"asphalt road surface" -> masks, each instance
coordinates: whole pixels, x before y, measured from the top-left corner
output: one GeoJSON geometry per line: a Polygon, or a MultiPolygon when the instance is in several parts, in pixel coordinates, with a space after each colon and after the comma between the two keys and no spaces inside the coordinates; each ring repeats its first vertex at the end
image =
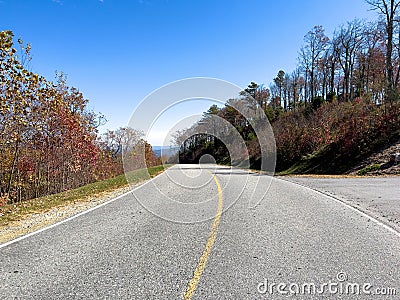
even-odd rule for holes
{"type": "Polygon", "coordinates": [[[368,214],[400,232],[400,176],[393,176],[391,177],[382,177],[342,178],[326,178],[304,177],[284,177],[284,179],[296,183],[318,190],[350,205],[368,214]]]}
{"type": "Polygon", "coordinates": [[[371,217],[361,213],[326,195],[288,181],[212,165],[177,165],[130,193],[92,211],[0,248],[0,299],[292,299],[400,299],[400,234],[371,217]]]}

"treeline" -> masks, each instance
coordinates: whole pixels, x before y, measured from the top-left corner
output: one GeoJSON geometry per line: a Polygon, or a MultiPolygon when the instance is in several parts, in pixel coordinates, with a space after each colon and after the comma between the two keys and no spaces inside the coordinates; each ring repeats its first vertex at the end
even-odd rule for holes
{"type": "MultiPolygon", "coordinates": [[[[276,140],[277,152],[277,171],[283,171],[302,159],[314,156],[321,157],[316,163],[321,165],[312,168],[309,172],[318,172],[341,173],[366,155],[395,139],[400,137],[399,106],[400,76],[400,28],[398,20],[398,8],[400,1],[368,1],[374,9],[381,13],[382,18],[375,22],[367,22],[355,20],[337,28],[332,37],[326,36],[322,26],[316,26],[304,36],[304,45],[299,49],[298,66],[289,74],[281,69],[268,87],[251,82],[243,92],[252,97],[265,112],[272,125],[276,140]]],[[[224,108],[211,107],[200,124],[204,122],[210,114],[218,115],[233,124],[245,141],[250,154],[252,167],[258,167],[260,154],[256,135],[248,122],[228,104],[235,99],[230,99],[224,108]]],[[[194,140],[201,148],[207,138],[190,139],[192,149],[197,149],[194,140]]],[[[187,148],[183,147],[180,152],[185,151],[185,157],[196,157],[187,152],[187,148]]],[[[229,153],[225,153],[216,160],[225,161],[229,153]]]]}
{"type": "Polygon", "coordinates": [[[104,117],[87,109],[88,100],[75,87],[67,87],[64,74],[58,74],[56,82],[50,81],[29,70],[30,54],[31,47],[18,40],[19,50],[14,46],[12,31],[1,31],[0,36],[0,197],[0,205],[22,201],[67,190],[123,173],[122,158],[121,159],[123,137],[129,136],[132,148],[139,147],[146,147],[149,166],[158,163],[150,146],[143,139],[139,132],[128,128],[108,132],[99,137],[97,128],[104,122],[104,117]]]}
{"type": "Polygon", "coordinates": [[[382,21],[366,23],[356,19],[338,28],[332,37],[325,36],[323,26],[316,26],[304,36],[304,46],[299,50],[298,65],[296,69],[290,73],[280,70],[268,89],[264,89],[267,94],[272,108],[278,108],[282,111],[296,110],[309,105],[317,109],[324,101],[331,102],[336,100],[340,102],[347,101],[360,97],[379,105],[389,105],[398,98],[398,91],[400,76],[400,48],[398,39],[392,39],[391,55],[388,52],[386,23],[382,21]],[[387,55],[391,56],[390,66],[387,65],[387,55]]]}

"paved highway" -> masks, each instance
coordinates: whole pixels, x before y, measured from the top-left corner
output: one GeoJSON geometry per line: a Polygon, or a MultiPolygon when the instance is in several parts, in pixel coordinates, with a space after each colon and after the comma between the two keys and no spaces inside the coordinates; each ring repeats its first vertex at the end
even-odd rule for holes
{"type": "Polygon", "coordinates": [[[371,294],[393,294],[397,289],[397,295],[377,296],[377,299],[398,299],[400,292],[400,234],[366,215],[354,210],[326,195],[288,181],[212,165],[177,165],[130,193],[96,209],[43,231],[0,248],[0,299],[287,299],[336,299],[371,299],[371,294]]]}

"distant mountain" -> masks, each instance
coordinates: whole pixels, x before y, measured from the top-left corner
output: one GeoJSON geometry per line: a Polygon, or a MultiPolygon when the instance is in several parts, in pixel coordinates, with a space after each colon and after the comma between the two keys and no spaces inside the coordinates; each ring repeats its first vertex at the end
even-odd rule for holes
{"type": "Polygon", "coordinates": [[[158,157],[165,156],[170,157],[176,154],[179,150],[179,148],[178,147],[170,146],[152,146],[152,149],[156,156],[158,157]]]}

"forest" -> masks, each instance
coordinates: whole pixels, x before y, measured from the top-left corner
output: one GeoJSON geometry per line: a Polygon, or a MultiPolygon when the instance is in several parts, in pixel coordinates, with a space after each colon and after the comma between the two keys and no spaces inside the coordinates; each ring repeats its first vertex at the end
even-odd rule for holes
{"type": "Polygon", "coordinates": [[[67,86],[64,73],[57,73],[57,80],[53,82],[29,70],[31,46],[20,39],[15,44],[12,31],[1,31],[0,36],[0,195],[0,205],[10,204],[64,191],[97,181],[119,175],[124,173],[122,161],[122,147],[129,141],[130,149],[124,149],[135,154],[137,160],[141,160],[140,155],[144,154],[148,166],[158,165],[160,161],[155,157],[150,145],[144,140],[141,132],[128,128],[122,128],[99,135],[98,128],[105,120],[103,115],[94,113],[88,109],[88,101],[77,88],[67,86]],[[142,148],[146,151],[134,151],[142,148]]]}
{"type": "MultiPolygon", "coordinates": [[[[224,108],[213,106],[204,114],[204,118],[198,123],[204,123],[214,115],[221,117],[234,125],[245,141],[249,152],[252,168],[260,168],[260,149],[254,129],[246,119],[228,103],[235,101],[244,101],[243,95],[255,100],[265,113],[272,126],[276,141],[277,171],[291,170],[300,161],[307,161],[306,166],[296,171],[302,173],[328,173],[339,174],[344,172],[364,157],[400,138],[399,109],[400,68],[400,31],[398,11],[399,1],[378,1],[367,1],[380,17],[375,21],[371,22],[355,19],[339,26],[331,37],[326,35],[323,26],[317,25],[305,34],[303,46],[298,51],[298,66],[290,72],[279,70],[269,86],[253,82],[235,99],[228,99],[224,108]]],[[[228,151],[222,148],[219,140],[203,134],[190,137],[192,132],[196,132],[197,124],[185,132],[179,132],[175,137],[176,144],[180,146],[180,160],[185,161],[197,161],[201,155],[213,152],[220,163],[230,163],[228,151]]]]}

